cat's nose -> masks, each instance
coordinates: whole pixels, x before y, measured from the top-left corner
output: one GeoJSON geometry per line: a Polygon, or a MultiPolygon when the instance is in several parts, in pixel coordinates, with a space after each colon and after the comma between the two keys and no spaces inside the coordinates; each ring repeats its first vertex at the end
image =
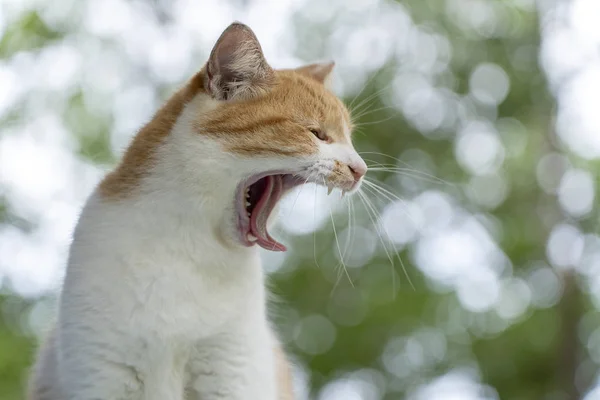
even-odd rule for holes
{"type": "Polygon", "coordinates": [[[353,163],[348,165],[348,167],[354,178],[355,182],[357,182],[366,174],[367,170],[367,165],[363,162],[355,162],[353,163]]]}

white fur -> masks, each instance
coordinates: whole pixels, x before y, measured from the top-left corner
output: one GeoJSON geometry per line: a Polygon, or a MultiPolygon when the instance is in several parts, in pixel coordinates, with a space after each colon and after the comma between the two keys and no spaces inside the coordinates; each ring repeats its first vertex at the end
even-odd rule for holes
{"type": "Polygon", "coordinates": [[[232,211],[222,205],[232,204],[237,177],[232,164],[217,143],[190,131],[189,110],[183,114],[164,146],[159,149],[158,161],[151,174],[144,182],[140,194],[122,201],[106,201],[94,192],[84,209],[74,235],[61,302],[55,337],[49,345],[57,361],[54,373],[60,387],[53,389],[58,396],[47,398],[54,400],[142,399],[149,400],[182,400],[185,387],[190,392],[188,399],[275,399],[274,340],[266,317],[264,279],[257,249],[225,243],[219,237],[228,233],[218,231],[231,216],[232,211]]]}
{"type": "Polygon", "coordinates": [[[56,329],[38,363],[35,400],[182,400],[186,391],[188,400],[277,400],[274,351],[275,339],[266,316],[264,280],[257,247],[243,247],[235,240],[234,199],[237,184],[253,173],[284,168],[305,168],[307,174],[327,175],[335,159],[354,162],[358,156],[351,146],[330,145],[317,156],[294,160],[290,158],[251,159],[238,157],[223,151],[218,141],[193,131],[192,124],[201,109],[207,109],[217,104],[206,95],[198,95],[186,108],[157,154],[155,164],[135,195],[119,200],[107,200],[95,192],[86,204],[74,234],[56,329]]]}

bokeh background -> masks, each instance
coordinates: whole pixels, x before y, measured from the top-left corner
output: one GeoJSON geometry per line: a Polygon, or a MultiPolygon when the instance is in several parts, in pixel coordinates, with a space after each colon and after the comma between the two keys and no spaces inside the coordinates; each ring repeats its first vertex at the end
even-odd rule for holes
{"type": "Polygon", "coordinates": [[[295,376],[299,399],[336,400],[467,400],[600,399],[600,246],[598,192],[600,161],[600,1],[596,0],[176,0],[0,0],[0,400],[20,400],[38,339],[51,320],[64,268],[71,233],[84,200],[106,171],[113,167],[132,136],[169,94],[201,67],[220,32],[235,19],[253,27],[270,62],[277,67],[291,67],[318,60],[336,60],[335,91],[348,103],[358,123],[354,144],[372,167],[361,194],[346,199],[309,185],[286,198],[276,235],[292,248],[285,254],[263,253],[275,299],[271,314],[296,365],[295,376]]]}

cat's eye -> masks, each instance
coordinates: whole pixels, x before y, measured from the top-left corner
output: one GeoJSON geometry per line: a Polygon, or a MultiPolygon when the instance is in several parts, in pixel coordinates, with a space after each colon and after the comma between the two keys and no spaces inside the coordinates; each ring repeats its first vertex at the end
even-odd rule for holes
{"type": "Polygon", "coordinates": [[[323,141],[329,141],[329,139],[327,135],[321,130],[317,128],[310,128],[311,133],[320,140],[323,141]]]}

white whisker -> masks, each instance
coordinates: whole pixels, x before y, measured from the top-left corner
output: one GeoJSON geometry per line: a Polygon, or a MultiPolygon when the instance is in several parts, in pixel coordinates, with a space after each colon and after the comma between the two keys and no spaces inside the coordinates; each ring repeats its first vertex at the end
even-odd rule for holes
{"type": "Polygon", "coordinates": [[[309,180],[314,174],[314,172],[310,174],[309,175],[302,184],[301,184],[296,197],[288,214],[288,218],[291,215],[299,197],[304,187],[309,180]]]}
{"type": "Polygon", "coordinates": [[[315,263],[318,268],[321,268],[319,263],[317,259],[316,242],[317,227],[316,222],[317,199],[317,185],[315,185],[314,193],[313,200],[314,198],[313,219],[313,228],[314,226],[313,235],[313,256],[315,263]]]}
{"type": "MultiPolygon", "coordinates": [[[[369,109],[364,110],[356,115],[353,115],[353,118],[358,119],[377,112],[385,110],[393,109],[393,107],[389,106],[383,106],[381,107],[377,107],[379,108],[369,110],[369,109]]],[[[365,125],[365,123],[356,123],[353,125],[357,126],[361,126],[365,125]]],[[[390,118],[394,117],[394,115],[391,115],[390,118]]],[[[366,124],[371,124],[369,123],[371,122],[367,123],[366,124]]]]}
{"type": "Polygon", "coordinates": [[[365,179],[364,181],[365,185],[365,189],[370,189],[371,193],[375,195],[379,195],[382,196],[389,201],[393,201],[396,200],[400,202],[407,210],[403,210],[404,214],[412,221],[415,226],[418,226],[418,223],[408,211],[408,207],[406,201],[396,195],[390,191],[384,188],[369,180],[365,179]]]}
{"type": "MultiPolygon", "coordinates": [[[[391,239],[389,234],[381,224],[376,224],[375,226],[378,234],[387,256],[391,263],[393,268],[394,266],[390,252],[387,247],[385,243],[381,232],[383,231],[389,243],[393,245],[393,241],[391,239]]],[[[394,246],[394,253],[397,258],[410,285],[414,290],[415,288],[410,277],[402,259],[398,251],[396,251],[394,246]]],[[[379,219],[381,218],[375,208],[370,201],[366,196],[366,194],[359,191],[361,193],[361,197],[369,204],[374,216],[379,219]]],[[[369,188],[366,185],[365,188],[369,188]]]]}
{"type": "Polygon", "coordinates": [[[365,83],[363,87],[348,106],[349,111],[352,113],[358,109],[366,102],[370,101],[386,89],[391,88],[391,83],[381,89],[370,95],[365,99],[361,100],[355,107],[354,104],[355,101],[360,98],[360,96],[369,85],[378,75],[374,72],[365,83]]]}
{"type": "Polygon", "coordinates": [[[357,193],[359,197],[364,205],[368,216],[371,221],[376,232],[379,237],[380,241],[385,252],[391,265],[392,271],[394,271],[394,263],[393,258],[388,250],[387,246],[381,234],[376,218],[377,215],[373,206],[361,189],[357,193]]]}
{"type": "Polygon", "coordinates": [[[420,179],[427,182],[435,184],[444,184],[450,186],[456,186],[449,182],[422,171],[406,168],[396,167],[392,167],[368,166],[369,171],[378,172],[385,172],[394,173],[405,176],[420,179]]]}
{"type": "MultiPolygon", "coordinates": [[[[414,169],[410,164],[396,157],[386,154],[379,152],[369,151],[364,152],[359,152],[359,155],[369,154],[378,155],[384,157],[389,158],[395,161],[396,163],[401,164],[406,166],[406,171],[408,172],[412,171],[412,172],[426,176],[441,183],[449,185],[454,186],[453,184],[433,175],[426,172],[414,169]]],[[[405,170],[401,167],[396,165],[391,167],[394,169],[400,168],[400,170],[405,170]]],[[[380,167],[385,167],[391,164],[382,164],[378,163],[380,167]]]]}
{"type": "MultiPolygon", "coordinates": [[[[336,268],[340,266],[340,264],[343,268],[343,271],[346,275],[351,285],[354,287],[354,285],[347,270],[346,266],[344,262],[344,256],[342,253],[337,233],[337,229],[336,229],[332,211],[331,206],[328,204],[329,211],[330,217],[332,224],[334,235],[335,240],[338,252],[340,258],[340,262],[341,263],[336,266],[336,268]]],[[[326,185],[326,183],[324,179],[323,178],[323,185],[327,186],[326,185]]]]}

